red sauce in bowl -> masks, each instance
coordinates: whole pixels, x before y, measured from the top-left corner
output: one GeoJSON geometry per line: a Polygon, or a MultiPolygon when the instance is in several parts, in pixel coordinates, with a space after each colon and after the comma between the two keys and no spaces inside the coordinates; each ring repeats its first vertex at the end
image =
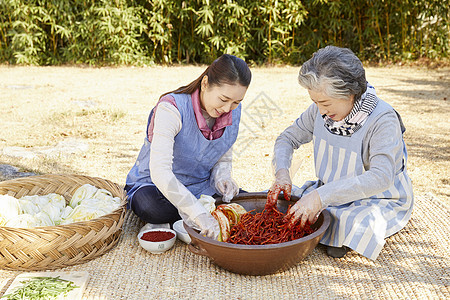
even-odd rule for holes
{"type": "Polygon", "coordinates": [[[157,242],[164,241],[172,239],[175,235],[171,232],[163,231],[150,231],[145,233],[141,236],[142,241],[143,240],[153,242],[157,242]]]}

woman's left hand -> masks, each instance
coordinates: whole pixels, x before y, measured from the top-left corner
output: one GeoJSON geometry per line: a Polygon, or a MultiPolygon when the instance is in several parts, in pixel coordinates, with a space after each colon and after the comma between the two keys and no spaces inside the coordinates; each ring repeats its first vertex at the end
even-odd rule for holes
{"type": "Polygon", "coordinates": [[[315,222],[319,214],[322,210],[322,204],[318,191],[314,190],[301,198],[289,209],[285,217],[285,221],[289,222],[289,226],[292,227],[300,219],[300,226],[303,228],[308,220],[312,224],[315,222]]]}
{"type": "Polygon", "coordinates": [[[239,193],[239,188],[236,182],[231,178],[226,178],[228,179],[223,179],[216,183],[216,187],[218,191],[222,194],[222,201],[228,203],[232,200],[231,199],[239,193]]]}

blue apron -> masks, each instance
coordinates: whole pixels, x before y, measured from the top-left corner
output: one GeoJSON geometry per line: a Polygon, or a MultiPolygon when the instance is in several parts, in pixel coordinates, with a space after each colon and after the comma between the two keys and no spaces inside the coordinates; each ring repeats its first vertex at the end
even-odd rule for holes
{"type": "MultiPolygon", "coordinates": [[[[221,137],[217,139],[211,140],[206,139],[200,130],[197,123],[192,103],[191,95],[187,94],[169,94],[174,97],[182,122],[182,127],[179,133],[175,137],[174,141],[172,170],[176,178],[194,195],[199,198],[201,194],[212,195],[216,192],[210,181],[211,171],[213,167],[217,162],[232,146],[236,140],[238,135],[241,110],[241,105],[232,111],[232,125],[226,127],[221,137]]],[[[144,186],[155,185],[152,181],[149,168],[150,150],[151,143],[146,137],[135,164],[127,175],[126,182],[128,201],[128,207],[131,207],[133,196],[136,190],[144,186]]],[[[150,123],[151,118],[155,108],[153,108],[148,118],[147,129],[150,123]]]]}

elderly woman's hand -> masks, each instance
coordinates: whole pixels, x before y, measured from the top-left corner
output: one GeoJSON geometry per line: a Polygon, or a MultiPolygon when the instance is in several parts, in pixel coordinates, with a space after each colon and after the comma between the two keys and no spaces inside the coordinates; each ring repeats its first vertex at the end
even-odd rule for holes
{"type": "Polygon", "coordinates": [[[269,190],[267,200],[266,206],[268,207],[276,205],[279,194],[283,191],[284,197],[286,200],[290,200],[291,194],[292,184],[288,169],[281,169],[276,173],[275,178],[275,180],[272,186],[269,190]]]}
{"type": "Polygon", "coordinates": [[[304,196],[295,203],[288,211],[285,217],[285,221],[289,222],[289,226],[293,226],[300,219],[300,226],[303,228],[308,220],[312,224],[314,223],[322,210],[323,209],[321,200],[318,192],[315,190],[304,196]]]}

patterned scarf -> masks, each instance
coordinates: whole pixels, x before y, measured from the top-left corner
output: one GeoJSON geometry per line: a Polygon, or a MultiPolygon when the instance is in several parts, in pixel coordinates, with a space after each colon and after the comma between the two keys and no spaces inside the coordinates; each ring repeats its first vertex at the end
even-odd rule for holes
{"type": "Polygon", "coordinates": [[[366,92],[362,95],[360,99],[356,100],[352,109],[350,113],[343,120],[339,121],[335,121],[330,118],[326,115],[321,115],[325,122],[324,126],[332,133],[338,135],[346,136],[350,136],[362,127],[365,122],[367,118],[372,112],[376,106],[378,102],[378,98],[375,92],[375,88],[368,83],[366,92]]]}

